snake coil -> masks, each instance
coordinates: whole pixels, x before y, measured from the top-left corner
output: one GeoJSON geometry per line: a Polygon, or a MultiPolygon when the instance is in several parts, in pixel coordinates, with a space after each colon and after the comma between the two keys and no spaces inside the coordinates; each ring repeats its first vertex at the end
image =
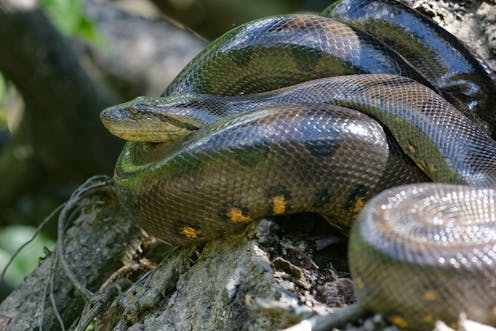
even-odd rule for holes
{"type": "Polygon", "coordinates": [[[496,325],[496,170],[495,113],[496,83],[489,67],[454,37],[417,12],[396,1],[388,0],[341,0],[328,7],[321,16],[307,15],[278,16],[253,21],[233,29],[214,41],[185,67],[160,98],[141,98],[104,110],[100,118],[112,133],[129,140],[117,163],[114,177],[120,200],[147,231],[167,242],[178,245],[191,245],[239,231],[248,223],[266,216],[307,211],[319,213],[332,225],[346,232],[354,222],[350,238],[350,265],[359,302],[364,308],[380,312],[397,325],[417,330],[429,329],[437,318],[453,324],[462,311],[471,319],[496,325]]]}

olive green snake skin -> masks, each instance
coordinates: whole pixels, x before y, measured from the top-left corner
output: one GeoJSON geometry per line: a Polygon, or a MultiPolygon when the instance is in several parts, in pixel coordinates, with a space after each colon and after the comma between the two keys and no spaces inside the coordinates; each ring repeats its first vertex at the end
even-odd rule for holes
{"type": "Polygon", "coordinates": [[[351,229],[349,258],[358,300],[363,308],[381,313],[398,326],[416,330],[430,330],[437,318],[453,324],[462,311],[471,319],[496,325],[496,143],[494,139],[496,84],[487,66],[455,38],[415,11],[391,0],[373,1],[343,0],[326,9],[322,14],[333,18],[310,15],[294,15],[265,18],[235,28],[214,41],[183,70],[160,98],[141,98],[103,110],[101,117],[104,125],[114,134],[128,140],[117,163],[114,177],[120,201],[149,233],[167,242],[181,246],[197,244],[242,230],[248,223],[267,216],[303,212],[316,212],[344,233],[351,229]]]}

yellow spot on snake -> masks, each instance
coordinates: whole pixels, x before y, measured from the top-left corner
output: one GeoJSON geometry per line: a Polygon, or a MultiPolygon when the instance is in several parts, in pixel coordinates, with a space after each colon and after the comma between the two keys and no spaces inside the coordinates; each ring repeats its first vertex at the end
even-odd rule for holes
{"type": "Polygon", "coordinates": [[[408,149],[411,153],[415,153],[416,150],[414,146],[410,144],[408,145],[408,149]]]}
{"type": "Polygon", "coordinates": [[[425,172],[426,168],[424,164],[419,162],[416,162],[417,167],[421,169],[421,170],[425,172]]]}
{"type": "Polygon", "coordinates": [[[277,195],[279,196],[275,196],[272,198],[273,208],[273,214],[275,215],[284,214],[286,210],[286,203],[285,199],[283,195],[277,195]]]}
{"type": "Polygon", "coordinates": [[[402,317],[397,315],[394,315],[389,318],[390,322],[397,326],[401,328],[406,328],[408,324],[407,323],[402,317]]]}
{"type": "Polygon", "coordinates": [[[428,164],[429,171],[432,173],[434,173],[436,169],[434,165],[432,164],[428,164]]]}
{"type": "Polygon", "coordinates": [[[438,299],[438,295],[436,291],[432,290],[426,290],[423,295],[423,299],[426,301],[436,301],[438,299]]]}
{"type": "Polygon", "coordinates": [[[426,323],[430,324],[434,323],[434,316],[430,314],[429,314],[425,316],[424,315],[423,321],[426,323]]]}
{"type": "Polygon", "coordinates": [[[252,221],[252,218],[248,216],[243,215],[243,212],[238,208],[231,208],[227,213],[227,215],[233,223],[244,223],[252,221]]]}
{"type": "Polygon", "coordinates": [[[352,210],[353,212],[358,213],[362,208],[364,204],[364,203],[363,199],[359,197],[356,201],[352,210]]]}
{"type": "Polygon", "coordinates": [[[364,288],[364,284],[362,278],[360,277],[356,277],[355,282],[357,288],[362,289],[364,288]]]}
{"type": "Polygon", "coordinates": [[[450,322],[450,327],[453,329],[458,330],[459,328],[459,323],[457,322],[452,322],[451,324],[450,322]]]}
{"type": "Polygon", "coordinates": [[[200,231],[197,230],[191,227],[183,227],[181,231],[182,234],[188,238],[193,239],[197,238],[198,235],[200,231]]]}

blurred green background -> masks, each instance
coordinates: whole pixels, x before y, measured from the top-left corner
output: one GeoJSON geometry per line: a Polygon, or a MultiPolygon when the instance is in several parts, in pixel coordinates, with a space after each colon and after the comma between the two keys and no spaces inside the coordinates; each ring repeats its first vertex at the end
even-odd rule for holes
{"type": "MultiPolygon", "coordinates": [[[[29,221],[26,225],[21,217],[10,224],[0,227],[0,270],[3,271],[7,264],[19,248],[34,237],[33,241],[24,248],[11,263],[4,276],[4,282],[0,287],[0,301],[14,288],[22,282],[23,278],[35,269],[44,255],[45,250],[52,250],[55,245],[55,237],[52,224],[51,231],[43,231],[36,236],[36,225],[29,221]]],[[[39,4],[51,21],[61,33],[69,38],[80,38],[90,43],[97,43],[101,40],[96,25],[84,14],[82,3],[78,0],[40,0],[39,4]]],[[[0,148],[5,144],[10,134],[15,130],[22,119],[23,109],[23,101],[14,84],[6,79],[0,72],[0,148]]],[[[31,219],[37,219],[41,222],[47,214],[42,214],[55,207],[56,200],[49,197],[44,202],[42,198],[32,202],[40,204],[40,214],[33,215],[33,211],[39,208],[30,205],[28,201],[23,202],[21,197],[18,207],[19,215],[26,214],[31,219]]]]}

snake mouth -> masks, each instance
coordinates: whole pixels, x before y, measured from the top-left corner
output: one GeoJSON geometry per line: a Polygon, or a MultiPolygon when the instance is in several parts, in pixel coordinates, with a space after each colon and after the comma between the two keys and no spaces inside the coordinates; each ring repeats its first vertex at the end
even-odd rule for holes
{"type": "Polygon", "coordinates": [[[160,121],[167,123],[172,127],[174,127],[178,129],[183,129],[187,131],[192,132],[198,130],[202,125],[193,119],[192,119],[185,117],[180,116],[176,116],[172,114],[166,114],[168,115],[163,115],[159,117],[160,121]]]}
{"type": "Polygon", "coordinates": [[[165,142],[172,142],[184,137],[200,128],[198,124],[182,117],[177,118],[174,116],[156,114],[152,116],[144,116],[136,120],[133,118],[122,118],[118,120],[103,113],[102,112],[101,119],[103,124],[108,131],[115,136],[128,141],[156,143],[165,142]]]}
{"type": "Polygon", "coordinates": [[[158,128],[149,125],[145,130],[140,130],[141,126],[131,128],[125,125],[115,125],[107,128],[113,135],[125,140],[133,142],[150,143],[172,143],[183,138],[193,131],[186,129],[174,126],[165,125],[158,128]]]}

